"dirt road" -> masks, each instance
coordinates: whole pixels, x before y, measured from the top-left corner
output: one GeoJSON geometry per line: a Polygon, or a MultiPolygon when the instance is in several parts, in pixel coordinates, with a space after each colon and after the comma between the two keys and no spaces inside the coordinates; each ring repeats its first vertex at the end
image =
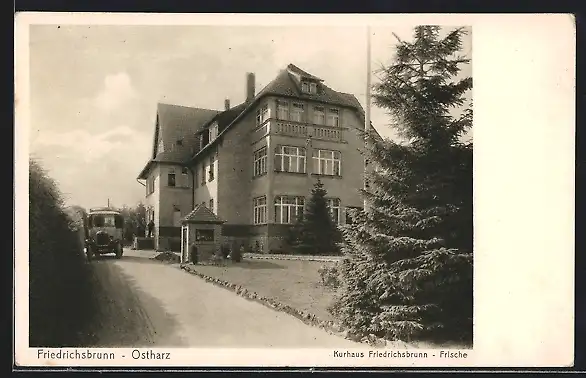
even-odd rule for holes
{"type": "Polygon", "coordinates": [[[175,267],[148,259],[148,253],[127,250],[121,260],[107,257],[92,262],[94,293],[89,310],[93,315],[90,329],[83,338],[87,346],[106,347],[258,347],[262,348],[275,347],[357,347],[355,343],[327,333],[320,329],[306,325],[296,318],[242,298],[231,292],[208,283],[175,267]]]}

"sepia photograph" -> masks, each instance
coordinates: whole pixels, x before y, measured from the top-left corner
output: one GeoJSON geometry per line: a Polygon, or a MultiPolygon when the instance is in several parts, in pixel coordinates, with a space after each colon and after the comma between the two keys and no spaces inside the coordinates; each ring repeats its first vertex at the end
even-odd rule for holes
{"type": "Polygon", "coordinates": [[[456,362],[465,360],[475,348],[475,215],[473,175],[473,103],[475,98],[472,51],[475,28],[471,23],[360,23],[176,24],[60,22],[27,25],[28,93],[28,347],[39,365],[56,360],[124,360],[123,364],[166,362],[176,349],[291,350],[328,349],[328,359],[380,360],[400,364],[432,357],[456,362]]]}

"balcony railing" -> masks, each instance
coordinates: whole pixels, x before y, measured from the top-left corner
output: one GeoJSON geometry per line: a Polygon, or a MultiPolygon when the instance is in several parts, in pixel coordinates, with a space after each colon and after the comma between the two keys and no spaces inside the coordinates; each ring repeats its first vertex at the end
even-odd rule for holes
{"type": "Polygon", "coordinates": [[[275,134],[306,138],[310,136],[315,139],[343,142],[343,129],[336,127],[321,125],[310,125],[293,122],[283,121],[275,121],[275,128],[270,131],[275,133],[275,134]]]}
{"type": "Polygon", "coordinates": [[[338,141],[342,141],[342,130],[336,128],[330,127],[325,127],[313,126],[312,128],[313,133],[312,137],[316,139],[321,139],[338,141]]]}
{"type": "Polygon", "coordinates": [[[295,123],[280,121],[276,121],[276,128],[275,133],[283,135],[297,136],[302,137],[308,137],[308,127],[304,125],[295,123]]]}

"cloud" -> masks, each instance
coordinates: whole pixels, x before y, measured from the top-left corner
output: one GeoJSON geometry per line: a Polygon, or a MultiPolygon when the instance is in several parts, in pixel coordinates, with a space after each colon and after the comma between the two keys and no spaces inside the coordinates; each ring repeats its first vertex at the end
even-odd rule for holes
{"type": "Polygon", "coordinates": [[[132,85],[130,76],[124,72],[120,72],[120,73],[108,75],[104,78],[104,86],[95,98],[96,104],[101,110],[110,111],[117,109],[123,106],[128,102],[136,98],[138,94],[132,85]]]}
{"type": "Polygon", "coordinates": [[[134,180],[148,159],[149,151],[152,145],[152,138],[148,132],[138,132],[125,125],[97,134],[93,134],[85,130],[78,129],[67,132],[39,131],[31,140],[31,156],[40,162],[50,175],[57,182],[62,193],[69,204],[79,204],[83,206],[95,206],[106,203],[108,197],[116,204],[126,203],[131,204],[144,197],[144,188],[134,180]]]}
{"type": "Polygon", "coordinates": [[[105,156],[114,154],[118,155],[116,159],[126,160],[125,151],[135,156],[138,149],[147,151],[150,146],[150,137],[145,133],[140,133],[133,130],[127,126],[121,126],[97,135],[92,134],[84,130],[75,130],[67,132],[39,132],[31,144],[33,151],[38,153],[51,151],[57,156],[66,154],[76,156],[79,162],[88,163],[101,159],[105,156]],[[132,146],[133,152],[128,146],[132,146]]]}

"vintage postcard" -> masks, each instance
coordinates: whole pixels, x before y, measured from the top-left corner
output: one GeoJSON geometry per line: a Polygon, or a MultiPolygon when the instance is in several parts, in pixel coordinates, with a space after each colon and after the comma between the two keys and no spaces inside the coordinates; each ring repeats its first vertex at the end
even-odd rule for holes
{"type": "Polygon", "coordinates": [[[263,367],[267,368],[572,367],[574,352],[574,170],[575,25],[572,15],[430,15],[142,14],[20,13],[15,17],[15,222],[15,365],[21,367],[263,367]]]}

